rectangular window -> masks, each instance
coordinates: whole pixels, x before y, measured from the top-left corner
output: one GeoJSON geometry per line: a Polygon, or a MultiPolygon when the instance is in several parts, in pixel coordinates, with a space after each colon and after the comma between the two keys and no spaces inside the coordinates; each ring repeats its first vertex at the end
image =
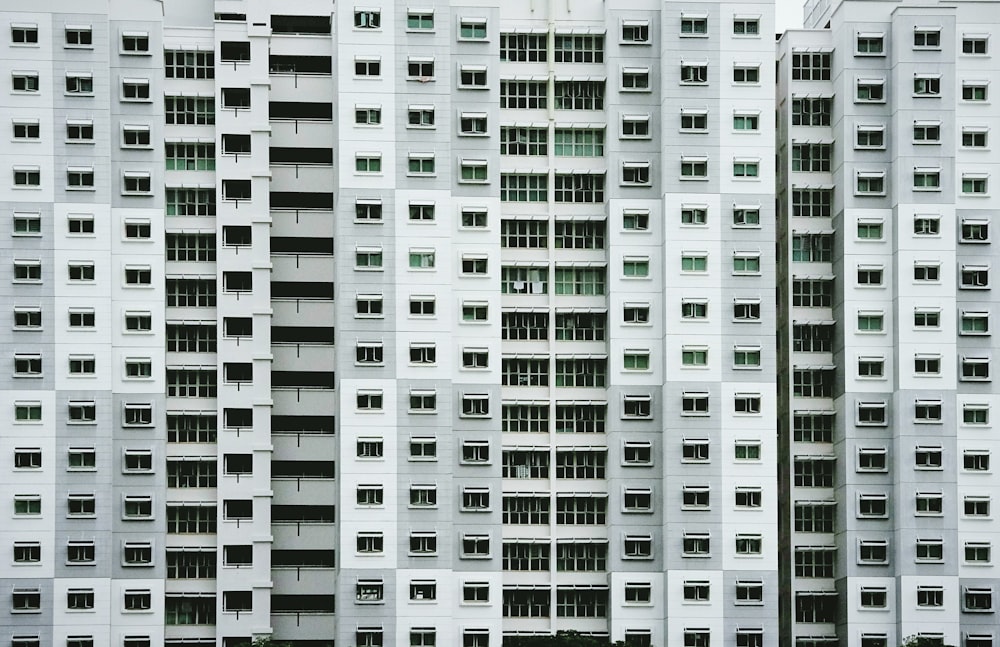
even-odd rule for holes
{"type": "Polygon", "coordinates": [[[832,52],[801,52],[793,51],[792,58],[792,80],[822,80],[829,81],[831,77],[832,57],[832,52]]]}

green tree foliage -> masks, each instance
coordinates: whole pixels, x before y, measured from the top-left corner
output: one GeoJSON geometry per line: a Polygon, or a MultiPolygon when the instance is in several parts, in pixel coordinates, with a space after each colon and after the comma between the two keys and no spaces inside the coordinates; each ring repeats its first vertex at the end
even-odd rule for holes
{"type": "Polygon", "coordinates": [[[952,647],[954,646],[945,644],[938,639],[923,636],[911,635],[904,639],[900,647],[952,647]]]}
{"type": "Polygon", "coordinates": [[[613,642],[606,638],[600,638],[581,634],[574,631],[559,631],[555,635],[537,636],[503,636],[503,647],[627,647],[625,642],[621,641],[613,642]]]}

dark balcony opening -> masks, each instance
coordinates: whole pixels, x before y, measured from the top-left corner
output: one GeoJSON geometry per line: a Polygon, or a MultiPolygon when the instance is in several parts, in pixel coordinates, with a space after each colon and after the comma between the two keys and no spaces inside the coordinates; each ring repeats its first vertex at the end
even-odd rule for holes
{"type": "Polygon", "coordinates": [[[296,255],[300,254],[307,255],[334,255],[334,238],[306,237],[270,237],[270,250],[273,255],[286,254],[296,255]]]}
{"type": "Polygon", "coordinates": [[[331,550],[271,550],[272,568],[335,568],[335,551],[331,550]]]}
{"type": "Polygon", "coordinates": [[[272,371],[272,388],[277,389],[318,389],[331,390],[335,388],[334,372],[306,371],[272,371]]]}
{"type": "Polygon", "coordinates": [[[271,509],[272,523],[305,523],[332,524],[335,519],[335,506],[313,505],[272,505],[271,509]]]}
{"type": "Polygon", "coordinates": [[[302,460],[298,461],[290,461],[278,460],[271,462],[271,473],[272,479],[335,479],[335,461],[302,460]]]}
{"type": "Polygon", "coordinates": [[[250,62],[250,42],[228,41],[222,41],[220,44],[220,60],[223,62],[250,62]]]}
{"type": "Polygon", "coordinates": [[[276,344],[333,345],[335,328],[331,327],[303,326],[272,326],[271,331],[271,343],[276,344]]]}
{"type": "Polygon", "coordinates": [[[298,165],[321,166],[331,166],[333,162],[332,157],[332,149],[328,148],[304,148],[270,147],[270,163],[273,165],[298,165]]]}
{"type": "Polygon", "coordinates": [[[271,101],[269,105],[269,120],[325,121],[332,121],[332,103],[304,102],[279,102],[271,101]]]}
{"type": "Polygon", "coordinates": [[[271,286],[271,295],[272,299],[297,299],[320,300],[332,300],[334,297],[334,282],[279,282],[272,281],[271,286]]]}
{"type": "Polygon", "coordinates": [[[334,202],[332,193],[306,192],[270,192],[270,210],[289,210],[332,211],[334,202]]]}
{"type": "Polygon", "coordinates": [[[269,60],[269,70],[271,74],[279,75],[330,75],[332,69],[330,56],[280,55],[270,55],[269,60]]]}
{"type": "Polygon", "coordinates": [[[271,415],[271,430],[273,434],[333,434],[335,429],[335,416],[286,415],[271,415]]]}
{"type": "Polygon", "coordinates": [[[331,16],[271,15],[271,26],[272,34],[331,35],[331,16]]]}

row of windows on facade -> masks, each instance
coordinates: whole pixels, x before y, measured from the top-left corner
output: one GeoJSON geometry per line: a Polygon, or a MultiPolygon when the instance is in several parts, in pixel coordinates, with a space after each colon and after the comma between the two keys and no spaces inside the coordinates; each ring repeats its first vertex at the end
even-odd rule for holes
{"type": "MultiPolygon", "coordinates": [[[[795,439],[805,442],[831,442],[833,425],[833,412],[801,413],[796,411],[793,416],[795,439]]],[[[811,374],[809,369],[795,371],[793,378],[795,394],[804,397],[833,397],[821,394],[830,392],[825,385],[826,375],[811,374]]],[[[887,425],[887,409],[885,401],[858,401],[857,407],[856,425],[887,425]]],[[[976,426],[987,427],[990,423],[990,407],[987,403],[967,402],[961,404],[959,423],[965,426],[976,426]]],[[[933,423],[941,422],[942,401],[935,399],[921,399],[914,402],[914,422],[933,423]]]]}
{"type": "MultiPolygon", "coordinates": [[[[800,97],[793,95],[791,117],[793,126],[807,126],[830,127],[832,122],[833,97],[800,97]]],[[[829,171],[833,144],[827,143],[812,143],[808,144],[793,144],[793,171],[829,171]]],[[[869,123],[861,122],[854,127],[854,150],[886,150],[888,126],[884,123],[869,123]]],[[[940,119],[924,119],[913,121],[911,142],[915,145],[941,145],[942,123],[940,119]]],[[[987,148],[989,129],[987,125],[961,125],[959,131],[961,135],[960,144],[961,148],[987,148]]],[[[970,97],[963,97],[972,101],[974,93],[970,92],[970,97]]]]}
{"type": "MultiPolygon", "coordinates": [[[[837,380],[835,367],[830,366],[810,367],[794,366],[792,378],[792,394],[801,398],[833,398],[837,380]]],[[[958,380],[964,382],[991,382],[990,356],[960,356],[958,380]]],[[[884,400],[857,401],[856,406],[857,413],[855,425],[888,426],[888,406],[884,400]]],[[[941,423],[941,400],[928,399],[915,401],[913,418],[914,422],[941,423]]],[[[885,360],[877,357],[862,357],[859,362],[859,378],[881,378],[885,360]]],[[[916,358],[916,376],[929,376],[940,375],[928,369],[940,368],[940,359],[933,355],[916,358]]],[[[963,420],[972,420],[968,424],[978,424],[979,414],[974,413],[987,407],[980,404],[964,404],[963,409],[963,420]]]]}
{"type": "MultiPolygon", "coordinates": [[[[504,586],[502,596],[502,616],[510,618],[551,617],[552,593],[549,587],[517,586],[504,586]]],[[[593,608],[583,617],[606,617],[610,591],[607,586],[588,587],[560,586],[555,591],[557,617],[580,617],[579,613],[572,613],[565,606],[576,605],[590,596],[593,608]]],[[[618,599],[623,606],[655,604],[652,582],[632,581],[625,583],[618,599]]],[[[384,604],[388,601],[385,595],[383,579],[362,579],[355,583],[355,604],[384,604]]],[[[763,606],[764,585],[762,581],[742,580],[735,583],[735,604],[763,606]]],[[[710,581],[684,580],[682,588],[683,603],[707,604],[712,602],[710,581]]],[[[432,579],[408,581],[409,601],[425,603],[437,601],[438,581],[432,579]]],[[[490,603],[488,582],[462,582],[462,603],[490,603]]]]}
{"type": "MultiPolygon", "coordinates": [[[[793,154],[800,156],[792,158],[792,171],[830,171],[830,156],[822,156],[818,149],[829,150],[833,146],[829,144],[810,144],[793,146],[793,154]]],[[[886,196],[886,170],[860,170],[855,172],[854,196],[886,196]]],[[[942,169],[936,165],[925,167],[914,167],[912,174],[912,190],[916,192],[940,192],[942,188],[942,169]]],[[[984,171],[963,171],[960,176],[959,195],[968,196],[984,196],[989,194],[989,173],[984,171]]]]}
{"type": "MultiPolygon", "coordinates": [[[[793,49],[792,60],[792,80],[830,80],[834,50],[824,51],[799,51],[793,49]]],[[[885,32],[866,31],[857,33],[854,42],[854,57],[885,57],[888,51],[885,32]]],[[[940,27],[926,27],[916,26],[912,33],[912,50],[942,51],[942,35],[940,27]]],[[[988,55],[990,33],[962,33],[957,51],[964,55],[988,55]]]]}
{"type": "MultiPolygon", "coordinates": [[[[556,125],[551,138],[552,152],[557,157],[602,157],[605,151],[605,127],[567,127],[556,125]]],[[[528,126],[502,125],[500,129],[500,154],[507,156],[544,156],[549,154],[549,128],[528,126]]],[[[621,118],[619,137],[623,139],[650,139],[650,113],[624,113],[621,118]]],[[[490,133],[486,113],[458,112],[458,135],[488,137],[490,133]]],[[[407,106],[407,129],[432,129],[436,127],[436,108],[432,105],[412,105],[407,106]]],[[[709,133],[709,109],[686,109],[680,111],[680,131],[685,132],[709,133]]],[[[383,123],[382,104],[355,104],[355,124],[362,126],[379,126],[383,123]]],[[[733,110],[732,127],[733,132],[750,132],[759,130],[760,110],[733,110]]],[[[277,119],[272,110],[271,119],[277,119]]]]}
{"type": "MultiPolygon", "coordinates": [[[[591,495],[581,496],[561,492],[557,494],[556,524],[565,525],[583,524],[588,525],[606,523],[608,495],[591,495]]],[[[652,488],[626,488],[622,491],[621,512],[653,514],[654,510],[652,488]]],[[[486,487],[465,487],[461,492],[459,510],[486,512],[491,511],[490,500],[490,489],[486,487]]],[[[435,483],[409,485],[408,507],[413,508],[435,508],[438,504],[438,488],[435,483]]],[[[711,508],[710,488],[706,486],[683,486],[681,510],[707,510],[711,508]]],[[[737,486],[734,490],[734,509],[760,509],[763,504],[763,490],[757,486],[737,486]]],[[[356,502],[359,507],[384,507],[384,487],[380,484],[361,484],[356,487],[356,502]]],[[[524,523],[517,512],[522,502],[516,497],[504,496],[504,523],[524,523]]],[[[531,478],[540,473],[542,466],[524,463],[513,466],[514,470],[505,470],[505,477],[511,474],[525,474],[519,478],[531,478]]],[[[548,506],[547,502],[544,506],[544,520],[527,523],[549,523],[548,506]]],[[[577,478],[577,469],[574,464],[571,478],[577,478]]],[[[584,468],[580,473],[587,475],[589,468],[584,468]]]]}
{"type": "MultiPolygon", "coordinates": [[[[834,278],[794,278],[792,288],[792,306],[828,308],[832,306],[833,298],[834,278]]],[[[959,290],[990,290],[990,265],[963,265],[959,269],[959,290]]],[[[939,328],[941,309],[934,307],[916,307],[914,311],[914,328],[939,328]]],[[[856,285],[868,287],[883,287],[882,280],[884,269],[880,264],[858,269],[856,285]]]]}
{"type": "MultiPolygon", "coordinates": [[[[551,327],[555,341],[606,341],[608,321],[606,312],[562,310],[555,312],[551,325],[548,312],[513,308],[503,310],[501,317],[501,339],[509,341],[549,339],[551,327]]],[[[356,318],[382,318],[384,314],[383,294],[356,294],[356,318]]],[[[734,322],[760,322],[760,299],[747,297],[734,299],[732,315],[734,322]]],[[[649,303],[644,301],[628,301],[622,306],[622,324],[645,325],[651,323],[649,303]]],[[[435,295],[409,295],[409,317],[433,317],[436,313],[437,301],[435,295]]],[[[708,317],[708,299],[681,299],[681,316],[685,319],[703,319],[708,317]]],[[[466,323],[487,322],[489,318],[488,305],[475,302],[462,302],[462,321],[466,323]]],[[[476,368],[479,357],[470,349],[470,356],[466,358],[463,350],[463,368],[476,368]]],[[[416,359],[411,353],[411,362],[422,363],[427,360],[416,359]]]]}
{"type": "MultiPolygon", "coordinates": [[[[579,451],[557,449],[555,469],[550,471],[550,458],[548,450],[505,450],[502,455],[502,477],[507,478],[550,478],[550,472],[558,479],[606,479],[607,449],[579,451]]],[[[651,441],[623,441],[621,462],[623,466],[651,466],[654,460],[651,441]]],[[[490,442],[478,440],[462,440],[459,459],[462,465],[491,465],[490,442]]],[[[687,437],[682,440],[681,463],[710,463],[710,442],[708,438],[687,437]]],[[[437,438],[433,436],[411,436],[409,440],[409,455],[411,460],[437,461],[437,438]]],[[[384,458],[384,439],[376,436],[363,436],[356,440],[356,457],[363,460],[378,460],[384,458]]],[[[755,439],[739,439],[733,442],[733,460],[754,462],[761,460],[761,442],[755,439]]],[[[520,419],[504,419],[503,432],[527,431],[521,427],[528,421],[520,419]]],[[[547,432],[547,419],[530,419],[533,432],[547,432]]],[[[563,425],[561,431],[578,432],[576,419],[558,423],[563,425]]],[[[523,408],[518,405],[508,405],[517,408],[523,408]]]]}
{"type": "MultiPolygon", "coordinates": [[[[796,578],[836,578],[837,548],[833,546],[795,546],[794,570],[796,578]]],[[[887,541],[866,539],[858,542],[857,565],[888,565],[889,546],[887,541]]],[[[944,540],[939,538],[933,539],[917,539],[914,545],[914,563],[944,563],[944,540]]],[[[963,563],[974,565],[984,565],[990,563],[992,546],[991,542],[966,542],[963,546],[963,563]]]]}
{"type": "MultiPolygon", "coordinates": [[[[609,547],[606,540],[578,542],[559,540],[556,551],[556,570],[562,572],[599,572],[607,570],[609,547]]],[[[551,550],[547,540],[540,542],[517,540],[505,540],[502,551],[502,568],[507,571],[549,571],[551,550]]],[[[653,536],[649,534],[623,534],[620,558],[627,560],[653,560],[653,536]]],[[[459,556],[468,559],[489,559],[491,555],[491,539],[490,535],[464,534],[460,539],[459,556]]],[[[684,532],[681,542],[683,555],[687,557],[704,558],[711,557],[711,533],[684,532]]],[[[538,507],[549,499],[522,499],[518,504],[520,511],[510,513],[522,523],[547,524],[548,510],[538,507]]],[[[408,540],[410,556],[435,556],[438,551],[438,535],[434,532],[411,532],[408,540]]],[[[356,553],[360,556],[378,556],[384,554],[384,533],[380,531],[363,531],[356,534],[356,553]]],[[[737,556],[758,557],[762,555],[763,537],[753,533],[735,533],[734,538],[734,551],[737,556]]]]}
{"type": "MultiPolygon", "coordinates": [[[[857,104],[873,103],[882,104],[887,102],[889,81],[883,76],[859,76],[854,78],[854,93],[853,102],[857,104]]],[[[948,83],[942,83],[944,77],[938,73],[918,73],[913,74],[910,96],[914,98],[940,98],[946,96],[949,88],[948,83]]],[[[793,125],[828,125],[828,120],[824,115],[833,99],[819,98],[802,99],[798,107],[802,111],[797,124],[793,117],[793,125]],[[813,123],[814,119],[821,123],[813,123]]],[[[959,98],[963,101],[987,105],[989,81],[981,78],[962,78],[960,82],[959,98]]],[[[881,148],[885,146],[876,143],[880,136],[875,134],[875,142],[858,146],[862,148],[868,147],[881,148]]],[[[861,127],[866,131],[878,130],[878,126],[861,127]]],[[[930,141],[923,142],[914,137],[915,143],[930,143],[930,141]]],[[[793,103],[793,115],[796,114],[796,107],[793,103]]],[[[859,142],[865,141],[859,136],[859,142]]],[[[935,123],[932,119],[928,125],[935,123]]]]}
{"type": "MultiPolygon", "coordinates": [[[[832,534],[836,532],[835,518],[837,511],[837,502],[829,500],[796,500],[794,506],[794,531],[804,533],[832,534]]],[[[883,539],[864,539],[858,541],[858,553],[857,564],[862,565],[885,565],[889,563],[888,541],[883,539]]],[[[860,520],[872,520],[887,519],[886,514],[880,511],[887,499],[887,495],[877,493],[858,496],[855,517],[860,520]]],[[[988,564],[990,560],[990,542],[966,542],[964,546],[964,559],[966,563],[988,564]]],[[[917,555],[919,561],[943,561],[940,550],[934,546],[944,546],[941,538],[925,538],[917,541],[917,555]]],[[[973,519],[989,519],[990,499],[985,497],[966,497],[969,507],[963,517],[973,519]]]]}
{"type": "MultiPolygon", "coordinates": [[[[653,417],[651,395],[627,394],[622,398],[621,415],[623,419],[653,417]]],[[[460,416],[490,418],[490,399],[488,394],[478,394],[462,393],[460,397],[460,416]]],[[[684,392],[681,397],[681,416],[711,416],[709,393],[701,392],[684,392]]],[[[437,411],[437,393],[433,390],[410,390],[408,406],[410,413],[432,413],[437,411]]],[[[356,392],[356,409],[361,412],[382,412],[385,403],[382,389],[363,389],[356,392]]],[[[733,412],[740,414],[760,414],[762,397],[760,393],[740,393],[733,397],[733,412]]],[[[564,383],[557,386],[592,387],[604,388],[592,377],[588,377],[582,370],[592,368],[588,363],[574,365],[572,373],[567,372],[564,383]]],[[[532,373],[519,373],[515,384],[519,386],[532,386],[532,373]]],[[[595,410],[573,406],[566,411],[588,416],[599,415],[595,410]]]]}
{"type": "MultiPolygon", "coordinates": [[[[549,450],[504,450],[502,454],[502,477],[521,479],[548,479],[552,474],[557,479],[605,479],[607,475],[607,449],[587,450],[557,449],[553,470],[549,450]]],[[[216,457],[168,458],[166,462],[167,487],[217,487],[219,470],[216,457]]],[[[333,461],[294,460],[270,462],[272,479],[333,479],[335,472],[333,461]]],[[[124,449],[121,456],[121,473],[126,474],[150,474],[155,472],[153,449],[124,449]]],[[[653,464],[652,443],[648,441],[625,441],[622,447],[622,466],[648,466],[653,464]]],[[[438,457],[438,438],[430,435],[409,437],[409,460],[436,462],[438,457]]],[[[462,440],[459,462],[463,464],[491,465],[489,441],[462,440]]],[[[681,463],[710,463],[708,438],[683,438],[681,463]]],[[[13,467],[19,471],[40,470],[43,465],[43,449],[19,446],[14,448],[13,467]]],[[[224,476],[253,475],[253,454],[225,453],[222,458],[224,476]]],[[[72,447],[67,452],[67,471],[96,470],[96,449],[72,447]]],[[[357,440],[357,457],[366,461],[384,458],[384,440],[378,437],[364,437],[357,440]]],[[[886,471],[885,449],[865,448],[859,454],[859,471],[886,471]]],[[[737,440],[734,444],[734,461],[758,461],[761,456],[760,442],[756,440],[737,440]]],[[[70,494],[70,514],[93,514],[95,510],[94,493],[70,494]]],[[[969,450],[965,452],[967,470],[989,470],[989,450],[969,450]]],[[[923,469],[941,469],[940,463],[936,466],[923,469]]],[[[759,495],[749,497],[759,502],[759,495]]]]}
{"type": "MultiPolygon", "coordinates": [[[[840,643],[840,639],[835,636],[823,635],[808,635],[795,637],[795,647],[837,647],[840,643]]],[[[860,635],[860,647],[892,647],[887,633],[881,632],[862,631],[860,635]]],[[[931,647],[947,647],[943,633],[930,631],[922,631],[911,635],[914,639],[919,640],[919,644],[931,647]]],[[[994,647],[994,636],[990,634],[970,633],[964,635],[962,647],[994,647]]]]}
{"type": "MultiPolygon", "coordinates": [[[[834,349],[835,324],[824,323],[801,323],[793,324],[792,339],[792,350],[796,352],[816,352],[831,353],[834,349]]],[[[958,333],[963,336],[990,336],[990,310],[971,310],[959,309],[958,314],[958,333]]],[[[885,332],[885,310],[878,308],[857,310],[857,325],[855,332],[862,334],[879,334],[885,332]]],[[[925,329],[940,329],[941,308],[918,307],[914,309],[913,327],[918,330],[925,329]]],[[[922,353],[915,356],[914,369],[915,373],[940,374],[940,354],[922,353]]],[[[866,369],[878,367],[861,367],[859,362],[859,376],[879,377],[881,372],[869,374],[866,369]]],[[[884,356],[876,355],[871,358],[880,362],[884,361],[884,356]]]]}
{"type": "MultiPolygon", "coordinates": [[[[93,26],[89,24],[66,24],[63,29],[63,46],[68,49],[93,49],[93,26]]],[[[146,55],[150,54],[149,45],[149,33],[144,31],[126,31],[120,31],[119,54],[124,55],[146,55]]],[[[39,28],[37,23],[23,22],[10,23],[10,45],[15,46],[25,46],[30,47],[39,45],[39,28]]]]}
{"type": "MultiPolygon", "coordinates": [[[[598,34],[593,29],[579,30],[556,30],[552,35],[553,62],[602,63],[604,54],[605,37],[603,27],[598,34]]],[[[515,62],[547,62],[549,34],[547,29],[541,28],[512,32],[500,32],[501,60],[515,62]]],[[[649,20],[622,18],[619,44],[626,45],[651,45],[649,20]]],[[[709,37],[708,15],[686,12],[679,16],[678,37],[709,37]]],[[[487,41],[489,34],[487,20],[480,18],[463,18],[458,19],[458,36],[460,41],[487,41]]],[[[759,36],[761,15],[735,14],[732,19],[732,36],[759,36]]],[[[433,32],[435,28],[433,12],[411,12],[407,13],[406,28],[407,32],[433,32]]],[[[381,11],[374,9],[354,11],[354,28],[360,30],[378,30],[382,28],[381,11]]]]}
{"type": "MultiPolygon", "coordinates": [[[[814,591],[802,591],[795,594],[795,608],[796,622],[805,623],[818,623],[835,622],[839,596],[836,592],[814,591]]],[[[988,587],[967,587],[962,587],[961,608],[962,613],[993,613],[993,589],[988,587]]],[[[888,591],[885,587],[871,586],[862,586],[857,592],[855,600],[859,610],[890,610],[888,591]]],[[[915,590],[915,605],[916,609],[931,608],[945,608],[945,587],[937,585],[916,585],[915,590]]]]}
{"type": "MultiPolygon", "coordinates": [[[[829,263],[834,261],[834,233],[796,232],[791,236],[791,261],[796,262],[820,262],[829,263]]],[[[970,244],[988,244],[990,240],[990,224],[987,218],[963,217],[959,221],[958,242],[970,244]]],[[[857,220],[857,241],[874,242],[884,241],[884,218],[863,217],[857,220]]],[[[936,236],[940,235],[940,216],[934,215],[922,214],[914,217],[913,232],[914,237],[936,236]]],[[[937,272],[916,269],[930,266],[939,269],[940,263],[936,261],[917,261],[914,265],[914,280],[937,280],[937,272]]]]}

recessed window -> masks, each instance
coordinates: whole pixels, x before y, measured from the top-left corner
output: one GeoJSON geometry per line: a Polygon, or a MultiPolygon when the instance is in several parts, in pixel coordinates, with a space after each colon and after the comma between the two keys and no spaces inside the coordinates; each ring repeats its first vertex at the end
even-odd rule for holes
{"type": "Polygon", "coordinates": [[[859,32],[857,35],[855,53],[859,56],[885,56],[885,37],[883,33],[869,33],[859,32]]]}
{"type": "Polygon", "coordinates": [[[681,21],[680,32],[681,36],[707,36],[708,32],[708,20],[707,16],[694,16],[682,14],[681,21]]]}
{"type": "Polygon", "coordinates": [[[382,169],[382,160],[380,154],[366,154],[358,153],[355,159],[355,169],[357,173],[366,173],[370,174],[381,173],[382,169]]]}
{"type": "Polygon", "coordinates": [[[680,118],[682,131],[688,131],[707,132],[708,115],[707,111],[701,110],[691,110],[683,109],[680,118]]]}
{"type": "Polygon", "coordinates": [[[915,75],[913,82],[913,95],[919,97],[935,97],[940,96],[941,88],[941,79],[940,75],[915,75]]]}
{"type": "Polygon", "coordinates": [[[858,125],[856,132],[855,148],[862,149],[885,149],[885,127],[881,125],[858,125]]]}
{"type": "Polygon", "coordinates": [[[13,169],[13,183],[15,188],[36,188],[40,187],[40,167],[15,166],[13,169]]]}
{"type": "Polygon", "coordinates": [[[150,51],[149,34],[145,32],[126,31],[121,33],[121,47],[120,51],[122,54],[137,55],[148,54],[150,51]]]}
{"type": "Polygon", "coordinates": [[[621,80],[621,90],[624,92],[647,92],[651,89],[650,80],[650,73],[648,68],[644,67],[626,67],[622,69],[621,80]]]}
{"type": "Polygon", "coordinates": [[[861,103],[885,103],[885,79],[871,79],[859,78],[856,83],[856,102],[861,103]]]}
{"type": "Polygon", "coordinates": [[[885,195],[885,173],[881,171],[876,172],[857,172],[856,181],[855,195],[863,196],[867,195],[872,196],[880,196],[885,195]]]}
{"type": "Polygon", "coordinates": [[[624,139],[647,139],[651,136],[649,124],[650,120],[649,115],[622,114],[621,137],[624,139]]]}
{"type": "Polygon", "coordinates": [[[640,45],[649,44],[650,40],[649,21],[641,20],[623,20],[621,31],[621,43],[627,45],[640,45]]]}
{"type": "Polygon", "coordinates": [[[682,180],[708,180],[708,159],[701,157],[696,158],[692,157],[682,157],[681,160],[680,176],[682,180]]]}
{"type": "Polygon", "coordinates": [[[88,48],[92,47],[92,27],[89,25],[67,25],[65,28],[65,47],[75,47],[88,48]]]}
{"type": "Polygon", "coordinates": [[[487,23],[485,19],[462,18],[459,24],[459,40],[485,40],[487,37],[487,23]]]}
{"type": "Polygon", "coordinates": [[[760,81],[760,66],[756,64],[749,64],[739,65],[733,67],[733,83],[740,84],[758,84],[760,81]]]}
{"type": "Polygon", "coordinates": [[[354,62],[355,75],[359,77],[379,77],[381,73],[381,61],[380,57],[365,57],[355,56],[354,62]]]}
{"type": "Polygon", "coordinates": [[[760,18],[756,16],[742,16],[736,15],[733,21],[733,36],[759,36],[760,32],[760,18]]]}
{"type": "Polygon", "coordinates": [[[916,27],[913,33],[913,49],[940,49],[941,39],[941,32],[940,28],[926,28],[916,27]]]}
{"type": "Polygon", "coordinates": [[[14,45],[38,45],[38,29],[37,24],[28,24],[11,24],[11,43],[14,45]]]}
{"type": "Polygon", "coordinates": [[[14,92],[29,93],[37,93],[39,90],[39,75],[35,72],[18,72],[16,71],[12,73],[12,89],[14,92]]]}
{"type": "Polygon", "coordinates": [[[760,123],[759,113],[734,113],[733,120],[733,130],[738,132],[757,131],[759,130],[759,121],[760,123]]]}
{"type": "Polygon", "coordinates": [[[680,82],[683,84],[707,84],[708,63],[700,63],[682,62],[680,69],[680,82]]]}
{"type": "Polygon", "coordinates": [[[94,89],[93,77],[91,73],[77,72],[67,72],[65,79],[65,92],[69,95],[93,95],[94,89]]]}
{"type": "Polygon", "coordinates": [[[92,167],[69,167],[66,172],[67,184],[67,190],[94,190],[94,171],[92,167]]]}
{"type": "Polygon", "coordinates": [[[434,14],[431,12],[414,12],[412,11],[407,13],[407,30],[422,31],[429,31],[434,29],[434,14]]]}
{"type": "Polygon", "coordinates": [[[40,138],[40,125],[38,119],[15,119],[12,123],[12,135],[14,139],[32,140],[40,138]]]}
{"type": "Polygon", "coordinates": [[[972,173],[963,173],[961,180],[961,193],[966,196],[983,196],[988,194],[988,176],[984,174],[972,173]]]}
{"type": "Polygon", "coordinates": [[[376,10],[367,9],[365,10],[355,10],[354,15],[354,25],[355,29],[381,29],[381,17],[380,12],[376,10]]]}

